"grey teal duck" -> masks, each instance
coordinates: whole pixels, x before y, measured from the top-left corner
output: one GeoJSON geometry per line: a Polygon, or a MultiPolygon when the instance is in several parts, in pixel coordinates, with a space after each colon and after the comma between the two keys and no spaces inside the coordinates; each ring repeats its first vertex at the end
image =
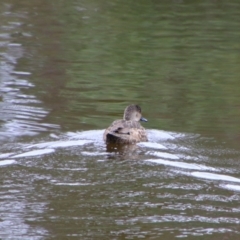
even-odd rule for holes
{"type": "Polygon", "coordinates": [[[127,107],[126,108],[124,112],[123,119],[117,120],[116,120],[105,130],[103,138],[106,143],[119,143],[128,144],[140,142],[144,141],[148,141],[147,134],[145,128],[144,129],[138,121],[142,121],[147,122],[147,119],[143,118],[141,112],[141,108],[137,105],[132,104],[127,107]]]}

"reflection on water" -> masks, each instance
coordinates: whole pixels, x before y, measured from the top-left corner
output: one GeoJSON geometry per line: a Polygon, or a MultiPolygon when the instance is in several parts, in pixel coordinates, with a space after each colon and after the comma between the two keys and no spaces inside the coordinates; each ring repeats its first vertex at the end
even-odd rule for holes
{"type": "MultiPolygon", "coordinates": [[[[0,140],[15,136],[30,135],[35,135],[42,131],[46,131],[50,128],[58,128],[57,125],[46,123],[40,123],[46,116],[50,112],[41,107],[41,101],[39,100],[33,95],[24,93],[29,89],[35,87],[35,85],[29,82],[28,78],[31,74],[30,72],[22,71],[16,71],[16,68],[20,59],[24,57],[24,49],[21,43],[12,43],[13,39],[12,34],[17,31],[22,22],[11,22],[11,15],[10,13],[6,19],[10,19],[2,28],[2,35],[0,35],[0,54],[1,58],[0,71],[0,113],[1,111],[0,120],[0,133],[1,131],[0,140]]],[[[8,9],[5,6],[5,11],[8,9]]]]}
{"type": "Polygon", "coordinates": [[[238,239],[240,234],[239,221],[240,180],[239,169],[239,101],[239,72],[240,5],[238,1],[210,1],[206,2],[190,1],[133,2],[129,1],[53,1],[2,0],[0,4],[0,115],[0,239],[7,239],[168,239],[179,238],[192,239],[199,236],[205,239],[238,239]],[[149,141],[133,145],[107,148],[103,141],[103,130],[114,120],[122,116],[122,110],[131,103],[140,103],[144,114],[150,121],[144,125],[148,130],[149,141]]]}

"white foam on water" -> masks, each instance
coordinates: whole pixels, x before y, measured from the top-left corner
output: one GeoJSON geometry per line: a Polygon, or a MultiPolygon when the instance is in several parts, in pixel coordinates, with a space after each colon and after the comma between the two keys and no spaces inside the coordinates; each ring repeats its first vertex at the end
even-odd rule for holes
{"type": "Polygon", "coordinates": [[[150,130],[148,129],[147,131],[148,137],[150,140],[155,142],[158,141],[173,139],[175,139],[174,135],[176,135],[176,133],[170,132],[159,130],[152,129],[150,130]]]}
{"type": "Polygon", "coordinates": [[[168,149],[166,147],[161,144],[153,142],[143,142],[136,144],[141,147],[144,147],[156,149],[163,149],[161,150],[165,149],[163,150],[168,149]]]}
{"type": "Polygon", "coordinates": [[[167,159],[171,159],[176,160],[174,159],[179,159],[179,157],[175,155],[169,153],[163,152],[147,152],[147,154],[152,155],[158,157],[166,158],[167,159]]]}
{"type": "Polygon", "coordinates": [[[3,166],[13,164],[17,162],[14,160],[3,160],[1,161],[0,162],[0,166],[3,166]]]}
{"type": "Polygon", "coordinates": [[[65,135],[68,135],[66,136],[72,139],[80,139],[96,141],[103,141],[103,136],[104,130],[88,130],[90,131],[76,132],[69,132],[65,135]]]}
{"type": "Polygon", "coordinates": [[[170,166],[181,168],[187,169],[202,170],[211,170],[211,171],[215,169],[211,167],[207,167],[203,165],[192,163],[194,164],[182,162],[177,161],[173,161],[158,159],[149,159],[144,161],[160,164],[161,164],[165,165],[170,166]]]}
{"type": "Polygon", "coordinates": [[[52,137],[50,138],[59,139],[59,136],[55,135],[57,134],[52,133],[48,136],[52,137]]]}
{"type": "Polygon", "coordinates": [[[3,153],[5,154],[0,154],[0,159],[7,158],[11,156],[12,155],[14,154],[12,153],[3,153]]]}
{"type": "Polygon", "coordinates": [[[220,187],[230,190],[240,191],[240,185],[227,184],[223,184],[221,185],[220,186],[220,187]]]}
{"type": "Polygon", "coordinates": [[[55,150],[53,149],[44,149],[40,150],[35,150],[28,152],[27,152],[20,154],[12,156],[12,158],[28,157],[34,156],[38,156],[47,154],[55,152],[55,150]]]}
{"type": "Polygon", "coordinates": [[[240,179],[238,178],[236,178],[231,176],[220,174],[211,173],[207,172],[192,172],[191,175],[195,177],[207,179],[214,180],[227,181],[236,182],[240,182],[240,179]]]}

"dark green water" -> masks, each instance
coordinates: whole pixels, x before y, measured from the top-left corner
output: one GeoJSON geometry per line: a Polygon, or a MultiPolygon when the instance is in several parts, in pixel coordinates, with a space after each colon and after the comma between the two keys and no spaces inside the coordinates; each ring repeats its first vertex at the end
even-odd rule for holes
{"type": "Polygon", "coordinates": [[[236,1],[69,1],[29,1],[3,0],[0,4],[0,200],[0,239],[173,239],[177,238],[192,239],[238,239],[240,234],[239,222],[240,176],[239,171],[240,141],[240,3],[236,1]],[[143,125],[148,129],[149,142],[112,152],[108,152],[102,139],[103,130],[115,119],[122,117],[123,109],[131,103],[138,103],[149,122],[143,125]]]}

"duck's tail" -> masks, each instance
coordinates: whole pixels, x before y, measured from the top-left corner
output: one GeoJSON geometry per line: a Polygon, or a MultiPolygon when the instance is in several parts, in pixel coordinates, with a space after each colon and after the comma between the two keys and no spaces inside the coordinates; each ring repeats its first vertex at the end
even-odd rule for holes
{"type": "Polygon", "coordinates": [[[119,137],[112,133],[108,133],[106,136],[106,143],[119,143],[119,137]]]}

